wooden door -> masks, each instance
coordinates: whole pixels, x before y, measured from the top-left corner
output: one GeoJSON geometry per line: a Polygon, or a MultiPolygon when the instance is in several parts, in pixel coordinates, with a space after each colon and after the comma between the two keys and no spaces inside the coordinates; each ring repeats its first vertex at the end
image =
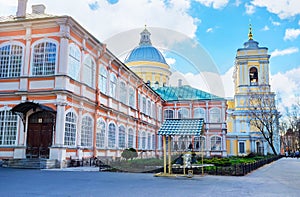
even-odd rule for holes
{"type": "Polygon", "coordinates": [[[26,156],[29,158],[49,158],[49,148],[52,144],[53,134],[54,116],[51,113],[43,112],[39,112],[30,116],[29,121],[27,137],[27,141],[26,156]]]}

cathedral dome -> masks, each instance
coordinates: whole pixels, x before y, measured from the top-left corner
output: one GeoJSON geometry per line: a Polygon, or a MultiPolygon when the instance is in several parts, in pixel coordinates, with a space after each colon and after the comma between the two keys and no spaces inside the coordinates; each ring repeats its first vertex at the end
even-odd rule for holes
{"type": "Polygon", "coordinates": [[[151,33],[145,28],[143,32],[140,33],[141,37],[140,41],[139,46],[133,49],[128,55],[125,60],[125,64],[126,63],[141,61],[145,61],[156,62],[160,63],[167,64],[165,59],[159,50],[152,46],[152,44],[150,38],[151,33]]]}
{"type": "Polygon", "coordinates": [[[126,58],[125,61],[125,63],[140,61],[144,61],[157,62],[165,64],[167,64],[165,59],[159,50],[154,47],[150,45],[141,45],[132,50],[126,58]]]}

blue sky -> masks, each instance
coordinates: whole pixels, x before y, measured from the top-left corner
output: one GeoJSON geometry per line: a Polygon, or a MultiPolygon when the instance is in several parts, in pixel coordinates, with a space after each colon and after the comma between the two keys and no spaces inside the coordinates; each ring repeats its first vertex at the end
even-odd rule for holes
{"type": "MultiPolygon", "coordinates": [[[[57,15],[70,15],[103,43],[115,35],[134,29],[143,30],[145,23],[151,31],[151,27],[170,29],[180,33],[198,42],[213,60],[223,80],[226,97],[233,97],[233,91],[232,76],[234,61],[237,49],[243,47],[243,43],[247,41],[249,23],[251,23],[255,40],[259,42],[261,47],[268,47],[271,56],[270,63],[272,90],[278,94],[284,103],[291,103],[299,95],[300,79],[300,0],[295,0],[63,0],[28,0],[27,13],[31,13],[31,4],[45,4],[47,13],[57,15]]],[[[17,0],[0,0],[0,15],[15,15],[17,8],[17,0]]],[[[186,78],[189,83],[205,90],[199,81],[199,75],[187,71],[190,69],[178,69],[186,78]]],[[[171,65],[178,68],[185,62],[171,55],[168,51],[163,51],[171,65]]],[[[139,33],[131,41],[137,45],[139,40],[139,33]]],[[[108,49],[115,47],[108,45],[108,49]]],[[[119,45],[125,45],[121,41],[119,45]]]]}

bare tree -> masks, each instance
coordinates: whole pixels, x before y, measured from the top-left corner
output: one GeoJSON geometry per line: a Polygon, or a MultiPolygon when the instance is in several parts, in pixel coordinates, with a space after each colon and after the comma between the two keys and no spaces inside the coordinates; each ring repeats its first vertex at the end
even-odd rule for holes
{"type": "Polygon", "coordinates": [[[250,97],[249,98],[249,108],[248,113],[250,120],[250,125],[260,132],[264,138],[268,143],[273,152],[274,156],[278,154],[275,147],[279,136],[278,130],[279,128],[279,119],[280,115],[277,109],[275,99],[275,94],[252,93],[250,97]]]}
{"type": "Polygon", "coordinates": [[[285,132],[289,130],[290,131],[293,133],[293,144],[290,144],[291,148],[295,150],[300,148],[300,143],[299,145],[300,139],[300,101],[298,97],[298,100],[288,108],[285,108],[285,116],[283,120],[281,122],[282,125],[285,125],[285,132]]]}

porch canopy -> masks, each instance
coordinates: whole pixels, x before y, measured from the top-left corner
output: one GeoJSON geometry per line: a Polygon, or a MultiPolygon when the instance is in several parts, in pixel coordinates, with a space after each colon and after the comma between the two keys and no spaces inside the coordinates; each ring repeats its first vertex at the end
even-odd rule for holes
{"type": "Polygon", "coordinates": [[[32,109],[35,111],[38,110],[43,111],[47,111],[52,113],[56,113],[56,111],[50,107],[37,103],[27,101],[22,103],[21,103],[15,106],[11,109],[12,112],[20,116],[24,124],[25,124],[25,117],[28,111],[32,109]]]}
{"type": "Polygon", "coordinates": [[[158,131],[158,135],[162,135],[163,139],[163,143],[164,161],[164,176],[168,173],[166,172],[167,166],[167,161],[166,156],[167,158],[166,138],[168,135],[168,162],[169,168],[168,175],[172,173],[171,170],[172,169],[171,164],[171,136],[198,136],[202,135],[204,128],[204,120],[205,119],[202,118],[198,119],[166,119],[163,123],[161,127],[158,131]]]}
{"type": "Polygon", "coordinates": [[[37,103],[31,102],[24,102],[22,103],[21,103],[15,106],[10,110],[13,112],[17,112],[25,114],[30,110],[33,109],[33,110],[40,109],[42,111],[48,111],[53,113],[57,112],[55,110],[50,107],[37,103]]]}
{"type": "Polygon", "coordinates": [[[173,136],[178,135],[183,136],[181,135],[192,136],[199,136],[201,135],[204,128],[204,119],[200,118],[201,119],[166,119],[161,127],[158,132],[158,135],[165,135],[169,136],[169,135],[173,136]]]}

